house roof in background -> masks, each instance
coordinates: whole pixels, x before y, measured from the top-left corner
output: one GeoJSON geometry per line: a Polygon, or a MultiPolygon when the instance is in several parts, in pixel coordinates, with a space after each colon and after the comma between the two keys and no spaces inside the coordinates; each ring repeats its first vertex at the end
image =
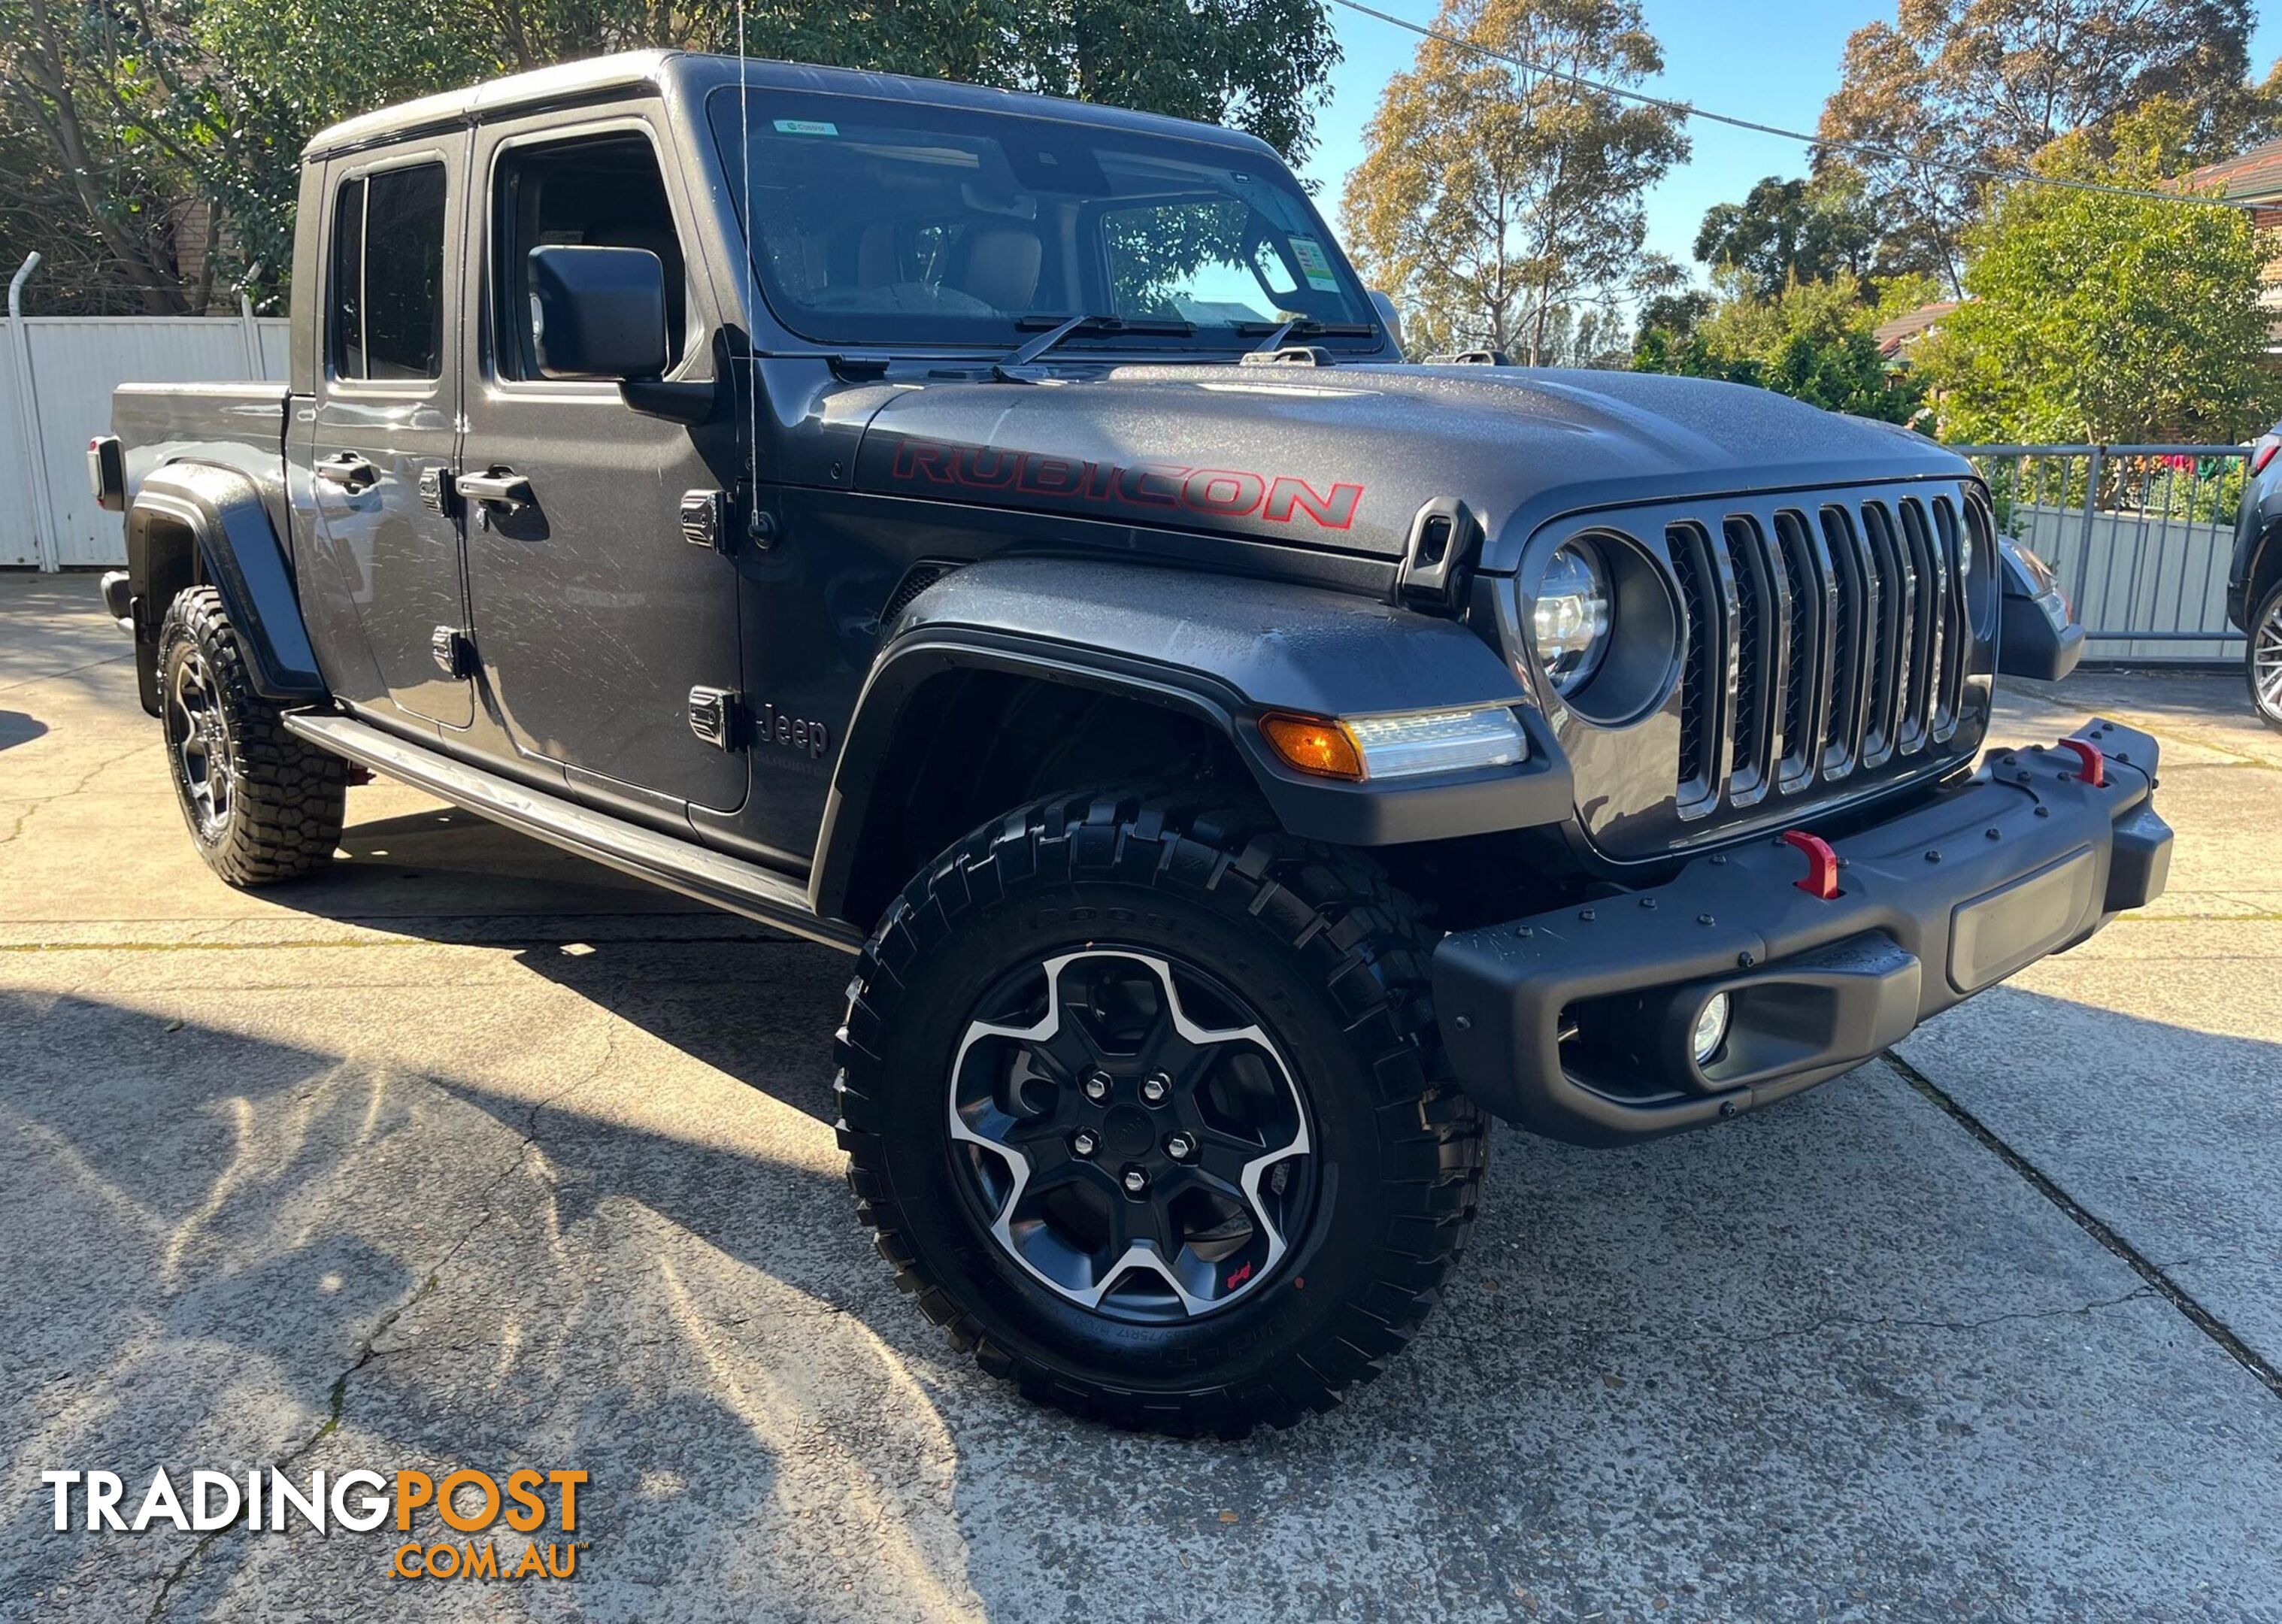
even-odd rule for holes
{"type": "Polygon", "coordinates": [[[1941,300],[1929,303],[1880,324],[1874,330],[1874,336],[1882,354],[1890,357],[1930,330],[1959,306],[1957,300],[1941,300]]]}
{"type": "Polygon", "coordinates": [[[2252,148],[2234,159],[2197,168],[2185,176],[2184,185],[2202,191],[2222,185],[2230,198],[2254,200],[2270,198],[2282,199],[2282,137],[2252,148]]]}

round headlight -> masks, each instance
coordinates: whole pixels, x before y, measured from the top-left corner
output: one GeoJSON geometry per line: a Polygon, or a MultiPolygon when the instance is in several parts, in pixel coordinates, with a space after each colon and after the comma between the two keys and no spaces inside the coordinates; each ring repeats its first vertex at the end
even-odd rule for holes
{"type": "Polygon", "coordinates": [[[1609,642],[1613,605],[1607,570],[1597,551],[1587,543],[1572,542],[1560,547],[1547,562],[1533,597],[1533,630],[1538,655],[1556,693],[1565,695],[1582,687],[1600,666],[1609,642]]]}

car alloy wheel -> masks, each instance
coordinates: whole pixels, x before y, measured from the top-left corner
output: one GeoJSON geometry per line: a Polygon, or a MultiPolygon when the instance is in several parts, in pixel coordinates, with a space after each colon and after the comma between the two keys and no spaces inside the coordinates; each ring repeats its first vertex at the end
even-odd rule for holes
{"type": "Polygon", "coordinates": [[[1034,1279],[1069,1302],[1116,1319],[1161,1325],[1215,1313],[1261,1287],[1311,1216],[1318,1184],[1307,1112],[1290,1066],[1243,998],[1200,970],[1142,949],[1098,944],[1058,955],[1004,977],[981,998],[950,1064],[947,1112],[961,1192],[982,1228],[1034,1279]]]}
{"type": "Polygon", "coordinates": [[[2269,593],[2263,615],[2252,627],[2249,655],[2250,682],[2255,703],[2269,721],[2282,727],[2282,587],[2269,593]]]}
{"type": "Polygon", "coordinates": [[[175,666],[167,698],[166,728],[178,777],[202,838],[209,842],[218,840],[228,824],[234,803],[236,768],[233,750],[221,704],[203,653],[193,644],[187,647],[175,666]]]}

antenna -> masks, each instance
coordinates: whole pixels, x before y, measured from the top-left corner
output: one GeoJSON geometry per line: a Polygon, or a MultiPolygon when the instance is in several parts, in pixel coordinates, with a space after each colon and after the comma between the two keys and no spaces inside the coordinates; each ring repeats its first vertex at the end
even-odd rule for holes
{"type": "Polygon", "coordinates": [[[757,307],[756,254],[758,238],[752,202],[749,88],[748,68],[746,0],[736,0],[736,19],[741,144],[740,152],[744,243],[742,253],[743,267],[746,389],[748,407],[748,533],[757,539],[765,533],[759,495],[757,428],[758,412],[757,357],[753,326],[757,307]]]}

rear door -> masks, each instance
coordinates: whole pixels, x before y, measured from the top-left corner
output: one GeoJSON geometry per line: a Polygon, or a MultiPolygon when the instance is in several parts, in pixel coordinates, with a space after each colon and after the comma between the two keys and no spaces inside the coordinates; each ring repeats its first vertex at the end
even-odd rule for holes
{"type": "Polygon", "coordinates": [[[734,438],[720,427],[707,432],[633,411],[614,384],[547,380],[538,375],[531,341],[532,300],[524,268],[531,249],[561,243],[638,248],[658,254],[666,272],[677,362],[669,378],[711,377],[717,315],[702,271],[692,274],[691,203],[680,194],[679,166],[660,163],[670,136],[647,102],[566,128],[560,114],[479,129],[473,161],[484,194],[470,220],[480,242],[484,296],[470,304],[462,472],[527,481],[526,506],[466,504],[468,578],[475,647],[514,750],[564,765],[573,793],[624,812],[685,819],[687,806],[734,812],[746,798],[748,755],[702,742],[689,725],[692,688],[741,688],[738,570],[724,554],[684,539],[679,516],[685,493],[725,490],[737,479],[734,438]]]}
{"type": "Polygon", "coordinates": [[[459,440],[460,323],[451,317],[462,299],[462,237],[468,136],[459,133],[328,166],[321,365],[310,432],[314,513],[313,540],[332,594],[353,606],[392,707],[414,718],[463,728],[472,720],[471,685],[438,659],[437,641],[465,626],[459,528],[442,493],[459,440]]]}

